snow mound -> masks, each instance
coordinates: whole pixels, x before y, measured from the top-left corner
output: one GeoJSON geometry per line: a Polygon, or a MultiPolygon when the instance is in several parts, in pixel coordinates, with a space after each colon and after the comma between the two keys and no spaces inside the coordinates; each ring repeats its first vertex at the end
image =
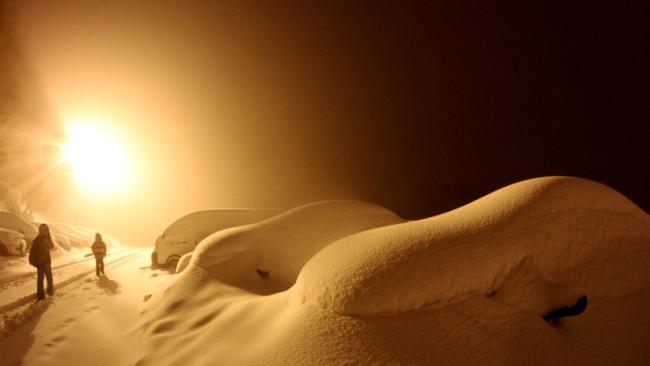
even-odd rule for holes
{"type": "Polygon", "coordinates": [[[531,276],[541,283],[533,285],[544,289],[523,296],[524,289],[517,291],[523,298],[508,301],[526,302],[525,308],[541,312],[547,311],[558,305],[570,303],[579,292],[595,295],[618,296],[634,292],[650,283],[650,271],[642,270],[650,261],[649,257],[639,258],[638,253],[648,250],[650,221],[646,214],[623,196],[604,185],[583,179],[558,177],[534,179],[511,185],[456,210],[424,220],[373,230],[346,238],[328,247],[312,259],[300,274],[294,298],[297,303],[309,303],[345,314],[365,314],[411,310],[473,294],[488,296],[501,293],[503,285],[513,281],[513,276],[531,276]],[[605,264],[615,257],[619,265],[606,274],[601,271],[590,272],[586,267],[605,264]],[[640,274],[636,281],[622,281],[624,272],[637,269],[640,274]]]}
{"type": "Polygon", "coordinates": [[[31,245],[31,241],[37,236],[38,232],[37,228],[22,217],[15,213],[7,211],[0,211],[0,227],[3,228],[23,233],[25,237],[27,242],[31,245]]]}
{"type": "Polygon", "coordinates": [[[406,222],[382,207],[355,202],[327,202],[304,206],[258,224],[218,232],[205,239],[196,249],[190,264],[166,290],[157,292],[147,303],[139,327],[145,346],[137,358],[137,365],[212,364],[281,365],[393,364],[416,365],[445,364],[647,364],[650,357],[647,341],[650,336],[650,216],[614,190],[599,183],[572,177],[546,177],[516,183],[451,212],[418,221],[406,222]]]}
{"type": "Polygon", "coordinates": [[[70,241],[66,236],[51,232],[51,236],[56,245],[57,245],[66,251],[70,251],[72,247],[70,241]]]}
{"type": "Polygon", "coordinates": [[[292,286],[304,264],[317,252],[329,244],[343,237],[362,231],[381,226],[404,222],[397,215],[382,207],[362,202],[352,201],[325,201],[302,206],[256,224],[219,231],[202,240],[195,250],[192,263],[209,271],[211,277],[229,285],[260,294],[269,294],[285,290],[292,286]]]}
{"type": "Polygon", "coordinates": [[[176,267],[175,272],[178,273],[182,272],[189,264],[193,255],[193,252],[190,252],[183,255],[179,260],[176,267]]]}

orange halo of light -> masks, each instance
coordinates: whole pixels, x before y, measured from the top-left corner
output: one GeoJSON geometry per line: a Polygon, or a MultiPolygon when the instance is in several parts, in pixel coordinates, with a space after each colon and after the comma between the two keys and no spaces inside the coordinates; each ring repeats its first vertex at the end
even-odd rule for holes
{"type": "Polygon", "coordinates": [[[81,121],[74,121],[67,124],[67,141],[61,148],[63,162],[68,164],[72,168],[75,182],[86,191],[97,194],[112,193],[122,190],[130,183],[132,176],[131,162],[124,146],[104,125],[95,122],[81,121]]]}

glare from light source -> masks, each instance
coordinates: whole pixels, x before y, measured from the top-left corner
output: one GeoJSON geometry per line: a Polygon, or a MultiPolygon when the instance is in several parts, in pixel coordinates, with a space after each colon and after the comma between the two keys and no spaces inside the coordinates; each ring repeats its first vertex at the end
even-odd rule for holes
{"type": "Polygon", "coordinates": [[[131,178],[131,168],[128,155],[124,147],[116,137],[102,125],[94,122],[72,122],[67,125],[67,142],[62,148],[63,161],[72,167],[75,182],[87,191],[98,194],[112,193],[124,189],[131,178]]]}

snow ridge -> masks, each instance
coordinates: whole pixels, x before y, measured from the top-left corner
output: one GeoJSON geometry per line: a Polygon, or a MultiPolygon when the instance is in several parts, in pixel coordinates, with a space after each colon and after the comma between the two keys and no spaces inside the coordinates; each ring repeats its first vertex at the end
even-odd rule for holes
{"type": "Polygon", "coordinates": [[[296,304],[310,304],[343,314],[367,314],[414,310],[433,303],[445,302],[474,293],[483,296],[498,294],[505,280],[513,281],[512,276],[534,277],[547,289],[559,286],[556,297],[548,292],[538,300],[547,304],[530,305],[538,311],[546,311],[560,303],[565,303],[581,292],[634,291],[650,282],[647,276],[635,284],[609,283],[606,289],[581,275],[580,267],[588,265],[596,258],[618,257],[628,265],[637,266],[643,265],[633,254],[637,248],[650,242],[648,215],[618,193],[603,185],[583,179],[564,177],[554,177],[528,180],[507,187],[456,210],[427,219],[363,232],[343,239],[329,246],[309,261],[299,276],[293,298],[296,304]],[[571,291],[563,288],[580,288],[571,291]]]}
{"type": "Polygon", "coordinates": [[[545,177],[515,183],[458,209],[418,221],[406,222],[384,208],[366,203],[347,201],[328,201],[300,207],[260,223],[218,232],[201,241],[189,264],[169,287],[152,295],[138,326],[147,348],[141,353],[138,365],[211,364],[282,365],[396,364],[413,365],[450,364],[514,365],[521,364],[647,364],[650,354],[646,341],[650,335],[650,320],[647,316],[650,293],[650,216],[613,189],[595,182],[571,177],[545,177]],[[571,318],[556,318],[556,314],[572,314],[571,318]]]}

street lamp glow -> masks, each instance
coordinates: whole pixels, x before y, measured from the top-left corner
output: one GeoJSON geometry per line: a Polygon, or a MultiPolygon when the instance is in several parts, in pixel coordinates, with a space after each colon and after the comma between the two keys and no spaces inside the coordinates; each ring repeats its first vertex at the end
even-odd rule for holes
{"type": "Polygon", "coordinates": [[[67,129],[68,140],[62,148],[63,160],[71,166],[76,183],[86,190],[97,194],[114,192],[124,188],[131,179],[131,168],[128,155],[119,140],[100,124],[85,122],[74,122],[68,124],[67,129]]]}

